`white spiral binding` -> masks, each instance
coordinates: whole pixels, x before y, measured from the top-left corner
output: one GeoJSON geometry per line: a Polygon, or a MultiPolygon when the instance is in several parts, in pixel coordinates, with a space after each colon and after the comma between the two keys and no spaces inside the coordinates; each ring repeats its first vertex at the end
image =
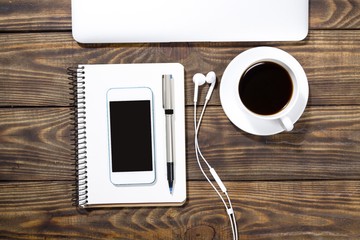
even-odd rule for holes
{"type": "Polygon", "coordinates": [[[78,202],[79,206],[83,206],[87,204],[87,164],[86,131],[86,123],[85,86],[85,74],[84,67],[80,67],[77,72],[77,87],[76,85],[77,93],[77,125],[78,123],[77,132],[77,143],[78,145],[77,150],[78,160],[77,165],[78,187],[78,202]]]}
{"type": "Polygon", "coordinates": [[[74,142],[75,156],[76,186],[75,198],[74,199],[76,205],[83,207],[88,203],[87,187],[87,158],[86,135],[86,116],[85,81],[85,68],[82,66],[78,68],[69,68],[68,70],[69,78],[71,81],[73,93],[73,100],[75,105],[74,114],[74,142]]]}

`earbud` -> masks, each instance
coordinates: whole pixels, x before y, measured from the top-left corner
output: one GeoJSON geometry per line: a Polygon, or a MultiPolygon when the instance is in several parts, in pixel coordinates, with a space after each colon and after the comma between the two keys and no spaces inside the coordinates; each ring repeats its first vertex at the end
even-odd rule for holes
{"type": "Polygon", "coordinates": [[[201,73],[196,73],[193,77],[193,81],[195,85],[194,92],[194,103],[198,102],[197,101],[198,95],[198,90],[199,86],[203,85],[205,83],[206,79],[205,75],[204,75],[201,73]]]}
{"type": "Polygon", "coordinates": [[[208,91],[206,98],[206,100],[209,100],[211,96],[215,86],[216,82],[216,76],[215,72],[212,71],[210,72],[206,75],[206,82],[210,84],[211,84],[208,91]]]}
{"type": "Polygon", "coordinates": [[[216,76],[215,72],[211,71],[205,76],[204,74],[200,73],[196,73],[193,77],[193,81],[195,85],[194,94],[194,100],[195,104],[197,102],[198,94],[198,87],[204,84],[205,82],[205,81],[210,84],[211,84],[206,97],[206,100],[209,100],[211,96],[215,86],[216,80],[216,76]]]}

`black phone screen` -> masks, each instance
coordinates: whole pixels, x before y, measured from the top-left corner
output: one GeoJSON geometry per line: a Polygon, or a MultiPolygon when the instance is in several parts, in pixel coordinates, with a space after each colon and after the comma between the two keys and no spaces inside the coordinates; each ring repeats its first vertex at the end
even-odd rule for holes
{"type": "Polygon", "coordinates": [[[112,172],[150,171],[153,171],[152,156],[152,133],[151,129],[152,125],[151,116],[151,104],[150,100],[133,100],[131,101],[111,101],[109,105],[110,117],[111,150],[112,168],[112,172]]]}

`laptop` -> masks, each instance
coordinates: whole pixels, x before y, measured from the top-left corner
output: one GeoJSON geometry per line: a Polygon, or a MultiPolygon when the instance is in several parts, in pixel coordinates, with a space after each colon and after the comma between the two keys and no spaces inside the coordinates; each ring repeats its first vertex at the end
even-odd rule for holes
{"type": "Polygon", "coordinates": [[[82,43],[114,43],[147,42],[230,42],[253,41],[298,41],[304,39],[308,34],[309,0],[72,0],[72,32],[75,40],[82,43]]]}

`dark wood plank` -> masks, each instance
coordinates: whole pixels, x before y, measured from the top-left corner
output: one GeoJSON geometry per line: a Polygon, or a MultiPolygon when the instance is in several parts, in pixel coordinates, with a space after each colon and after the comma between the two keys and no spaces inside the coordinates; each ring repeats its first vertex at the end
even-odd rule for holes
{"type": "MultiPolygon", "coordinates": [[[[0,238],[13,239],[42,239],[47,238],[56,239],[65,238],[108,239],[112,238],[127,239],[231,239],[229,223],[222,203],[206,182],[189,182],[188,191],[188,199],[185,205],[181,207],[164,208],[160,207],[95,209],[82,213],[77,212],[71,201],[73,189],[72,182],[0,182],[0,238]]],[[[314,182],[226,182],[234,207],[239,229],[240,239],[262,240],[269,239],[328,239],[333,240],[358,239],[360,235],[360,204],[360,181],[334,181],[328,182],[316,181],[314,182]]]]}
{"type": "MultiPolygon", "coordinates": [[[[10,1],[4,0],[0,0],[0,31],[42,31],[71,30],[71,0],[60,0],[56,1],[46,0],[14,0],[10,1]]],[[[360,18],[358,13],[360,10],[360,4],[359,0],[310,0],[310,20],[309,24],[311,29],[351,29],[360,28],[360,18]]]]}
{"type": "MultiPolygon", "coordinates": [[[[213,107],[207,109],[200,132],[199,143],[203,153],[210,163],[224,179],[252,180],[259,179],[263,180],[270,179],[278,180],[289,179],[359,179],[360,165],[360,125],[358,119],[360,119],[360,109],[356,107],[310,107],[306,109],[304,114],[296,124],[293,132],[264,137],[248,134],[231,124],[220,108],[213,107]]],[[[187,129],[188,170],[191,177],[199,172],[195,159],[192,110],[188,108],[187,117],[187,129]]]]}
{"type": "Polygon", "coordinates": [[[49,0],[0,0],[0,32],[27,31],[48,31],[71,30],[71,0],[59,0],[55,1],[49,0]]]}
{"type": "Polygon", "coordinates": [[[315,29],[333,28],[334,29],[358,29],[360,25],[360,15],[358,14],[360,11],[360,0],[331,0],[327,1],[321,0],[310,0],[310,28],[315,29]]]}
{"type": "MultiPolygon", "coordinates": [[[[261,180],[272,179],[276,180],[305,179],[358,179],[360,170],[360,106],[338,106],[316,107],[310,106],[291,132],[268,137],[259,137],[248,134],[232,125],[225,115],[221,107],[209,107],[204,118],[199,141],[205,156],[223,178],[229,180],[261,180]]],[[[0,180],[64,180],[72,178],[74,169],[73,150],[71,133],[72,125],[70,108],[38,108],[12,109],[2,108],[0,112],[0,167],[0,180]]],[[[186,117],[188,179],[203,179],[196,163],[193,144],[193,111],[192,107],[187,107],[186,117]]]]}
{"type": "MultiPolygon", "coordinates": [[[[69,99],[70,92],[65,68],[81,63],[131,63],[154,62],[181,62],[186,68],[186,105],[192,105],[193,88],[192,77],[199,70],[204,72],[215,70],[220,80],[226,67],[233,58],[246,49],[257,46],[257,43],[246,44],[236,43],[221,43],[135,44],[88,45],[84,47],[75,43],[69,33],[49,33],[45,34],[10,34],[0,35],[0,42],[2,46],[0,50],[0,106],[68,106],[72,103],[69,99]]],[[[355,70],[360,68],[360,34],[356,31],[313,31],[306,41],[295,43],[275,43],[263,44],[282,48],[294,56],[302,64],[309,79],[310,91],[309,105],[346,105],[353,104],[360,105],[359,93],[360,89],[360,72],[355,70]]],[[[218,86],[217,85],[211,104],[220,105],[218,86]]],[[[204,86],[200,91],[202,98],[207,90],[204,86]]]]}
{"type": "Polygon", "coordinates": [[[75,150],[73,150],[70,133],[72,128],[71,116],[71,112],[69,108],[42,108],[40,109],[30,108],[28,109],[0,109],[0,117],[1,121],[0,126],[0,180],[17,180],[21,179],[26,180],[68,180],[74,178],[74,156],[75,150]]]}
{"type": "Polygon", "coordinates": [[[73,43],[70,38],[70,34],[64,34],[42,33],[40,34],[6,34],[0,35],[0,43],[2,47],[0,51],[0,82],[1,86],[0,91],[2,106],[22,105],[23,106],[41,106],[70,105],[70,88],[69,81],[67,81],[66,68],[71,65],[68,59],[72,59],[73,53],[71,51],[73,43]],[[65,40],[63,36],[67,36],[65,40]]]}

